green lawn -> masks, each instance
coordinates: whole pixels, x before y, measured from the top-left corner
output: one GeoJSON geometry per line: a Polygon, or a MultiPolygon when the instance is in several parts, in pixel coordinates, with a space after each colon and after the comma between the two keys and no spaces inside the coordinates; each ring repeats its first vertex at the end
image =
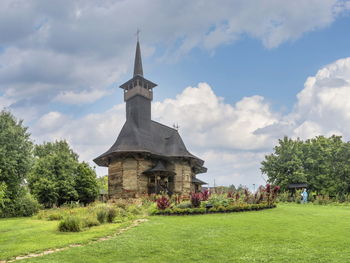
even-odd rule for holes
{"type": "MultiPolygon", "coordinates": [[[[202,215],[193,216],[151,217],[151,220],[110,240],[81,247],[74,248],[42,257],[25,260],[20,262],[112,262],[266,262],[350,262],[350,207],[299,205],[279,205],[278,208],[269,210],[239,213],[202,215]]],[[[19,232],[16,237],[21,240],[19,232]]]]}
{"type": "Polygon", "coordinates": [[[92,228],[86,231],[78,233],[62,233],[57,230],[58,221],[52,221],[38,220],[30,218],[12,218],[10,219],[0,219],[0,259],[7,259],[16,256],[26,254],[30,252],[42,251],[51,248],[56,248],[65,246],[69,244],[83,243],[96,238],[105,236],[115,231],[121,224],[106,224],[92,228]]]}

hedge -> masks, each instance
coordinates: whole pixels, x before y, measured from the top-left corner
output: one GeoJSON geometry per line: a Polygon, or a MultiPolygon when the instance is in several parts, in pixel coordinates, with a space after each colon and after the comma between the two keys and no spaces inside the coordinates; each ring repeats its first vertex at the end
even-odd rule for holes
{"type": "Polygon", "coordinates": [[[174,207],[161,210],[158,209],[152,212],[152,215],[185,215],[200,214],[221,213],[243,212],[246,211],[254,211],[266,209],[275,208],[277,204],[246,204],[248,205],[229,206],[225,206],[213,207],[208,209],[204,208],[182,208],[174,207]]]}

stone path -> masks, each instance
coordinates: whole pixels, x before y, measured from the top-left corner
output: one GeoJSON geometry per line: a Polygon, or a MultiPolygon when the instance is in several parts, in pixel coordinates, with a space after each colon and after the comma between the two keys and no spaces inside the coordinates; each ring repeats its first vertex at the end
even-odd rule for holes
{"type": "Polygon", "coordinates": [[[38,257],[50,254],[69,249],[74,247],[78,247],[85,246],[91,244],[108,240],[132,228],[137,226],[142,223],[148,221],[148,219],[138,219],[134,221],[133,220],[132,224],[124,228],[118,229],[114,234],[99,238],[99,239],[92,241],[89,242],[85,244],[72,244],[65,247],[55,249],[51,249],[38,253],[33,253],[21,256],[18,256],[13,259],[7,260],[0,260],[0,263],[7,263],[14,262],[19,260],[31,258],[38,257]]]}

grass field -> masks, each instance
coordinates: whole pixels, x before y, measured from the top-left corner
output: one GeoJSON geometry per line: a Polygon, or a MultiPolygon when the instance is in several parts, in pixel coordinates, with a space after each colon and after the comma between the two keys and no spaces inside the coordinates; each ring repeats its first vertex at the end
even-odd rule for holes
{"type": "Polygon", "coordinates": [[[105,236],[115,231],[121,224],[106,224],[92,228],[86,231],[77,233],[64,233],[57,230],[58,221],[54,221],[38,220],[30,218],[12,218],[10,219],[0,219],[0,259],[7,259],[16,256],[26,254],[30,252],[42,251],[51,248],[56,248],[65,246],[69,244],[83,243],[96,238],[105,236]]]}
{"type": "MultiPolygon", "coordinates": [[[[269,210],[227,214],[217,214],[190,216],[174,216],[170,217],[162,216],[151,217],[149,221],[118,236],[107,241],[74,248],[46,256],[20,261],[21,262],[150,262],[328,262],[350,262],[350,207],[299,205],[279,205],[278,208],[269,210]]],[[[17,245],[21,247],[22,231],[16,231],[13,235],[13,239],[17,239],[17,245]]],[[[42,236],[32,237],[33,241],[40,243],[46,238],[43,232],[42,236]]],[[[4,240],[1,233],[1,252],[5,251],[3,245],[4,240]]],[[[13,245],[8,247],[14,249],[13,245]]],[[[77,235],[85,235],[81,233],[77,235]]]]}

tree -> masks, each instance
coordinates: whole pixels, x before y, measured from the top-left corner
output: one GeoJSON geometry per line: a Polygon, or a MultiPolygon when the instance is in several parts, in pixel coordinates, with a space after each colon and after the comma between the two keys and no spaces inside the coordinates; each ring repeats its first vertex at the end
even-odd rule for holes
{"type": "Polygon", "coordinates": [[[29,178],[29,186],[31,190],[41,203],[48,207],[52,207],[52,205],[61,205],[68,202],[77,200],[78,194],[75,188],[75,177],[78,164],[78,156],[70,148],[67,142],[63,140],[54,142],[55,143],[48,142],[35,146],[34,154],[36,158],[35,163],[29,178]]]}
{"type": "Polygon", "coordinates": [[[86,163],[84,162],[79,164],[77,168],[76,181],[75,183],[79,201],[80,201],[85,204],[92,202],[96,199],[99,193],[99,189],[98,184],[96,179],[96,175],[95,171],[86,163]]]}
{"type": "Polygon", "coordinates": [[[27,131],[27,127],[24,127],[22,121],[18,121],[10,112],[3,110],[0,113],[0,217],[27,216],[31,215],[37,211],[39,207],[37,201],[31,197],[26,188],[25,183],[25,179],[31,167],[33,157],[32,153],[33,145],[30,139],[30,135],[27,131]]]}
{"type": "Polygon", "coordinates": [[[300,139],[293,140],[285,136],[274,149],[274,153],[269,155],[265,156],[265,160],[262,163],[261,172],[268,175],[268,181],[273,184],[278,185],[285,191],[287,187],[290,183],[299,183],[306,182],[306,176],[303,165],[303,161],[304,157],[303,152],[303,143],[300,139]]]}
{"type": "Polygon", "coordinates": [[[0,182],[0,209],[2,209],[5,207],[5,203],[9,200],[6,197],[6,191],[7,187],[5,183],[4,182],[0,182]]]}
{"type": "Polygon", "coordinates": [[[269,182],[280,185],[285,191],[288,184],[295,183],[307,183],[309,189],[319,194],[326,194],[332,196],[350,194],[350,142],[343,142],[342,137],[334,135],[328,138],[323,136],[319,136],[305,141],[295,140],[286,137],[282,140],[279,140],[279,144],[274,149],[274,153],[267,155],[262,163],[261,171],[267,175],[269,182]]]}
{"type": "Polygon", "coordinates": [[[65,140],[53,142],[55,143],[48,142],[35,146],[34,154],[35,156],[35,163],[29,178],[29,187],[38,200],[47,207],[51,207],[55,205],[59,206],[68,202],[81,200],[82,202],[87,203],[95,200],[96,197],[97,185],[95,172],[85,163],[79,163],[77,154],[73,151],[65,140]]]}
{"type": "Polygon", "coordinates": [[[0,182],[6,183],[6,196],[10,199],[15,199],[24,194],[23,183],[31,167],[32,161],[32,153],[33,145],[30,139],[30,135],[27,131],[27,127],[24,127],[22,121],[17,121],[11,113],[4,110],[0,112],[0,182]]]}

